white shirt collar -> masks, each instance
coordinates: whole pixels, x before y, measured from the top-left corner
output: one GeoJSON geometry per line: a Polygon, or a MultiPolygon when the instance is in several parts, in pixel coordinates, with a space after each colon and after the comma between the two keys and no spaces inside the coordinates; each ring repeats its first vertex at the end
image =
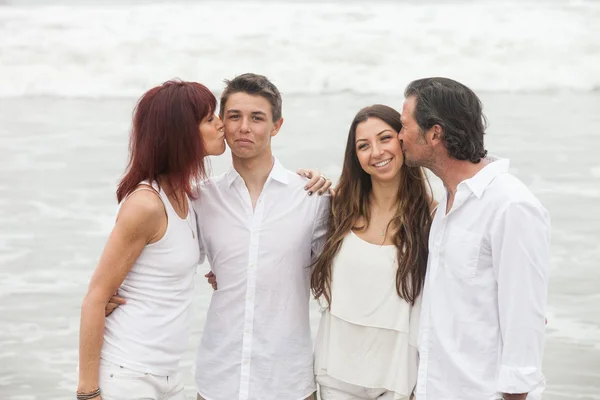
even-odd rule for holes
{"type": "MultiPolygon", "coordinates": [[[[286,169],[283,166],[276,157],[273,157],[273,166],[269,175],[267,181],[271,179],[275,180],[286,185],[289,183],[286,169]]],[[[228,186],[231,186],[236,179],[241,178],[240,174],[237,171],[232,165],[226,175],[228,186]]]]}
{"type": "Polygon", "coordinates": [[[481,198],[485,190],[497,175],[508,172],[510,161],[507,159],[503,159],[492,156],[488,157],[489,164],[479,171],[476,175],[469,179],[463,181],[477,198],[481,198]]]}

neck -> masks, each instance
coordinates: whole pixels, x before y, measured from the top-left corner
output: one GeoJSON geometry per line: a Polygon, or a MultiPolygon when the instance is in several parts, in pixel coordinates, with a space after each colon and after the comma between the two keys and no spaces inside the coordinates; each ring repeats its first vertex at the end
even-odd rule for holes
{"type": "Polygon", "coordinates": [[[482,159],[479,163],[475,163],[465,160],[459,160],[448,157],[446,157],[430,168],[433,173],[441,179],[447,191],[451,194],[456,193],[457,187],[460,183],[475,176],[480,171],[490,162],[486,158],[482,159]]]}
{"type": "Polygon", "coordinates": [[[182,188],[174,188],[169,178],[164,176],[160,176],[157,180],[160,187],[166,195],[170,202],[172,206],[174,206],[175,210],[179,210],[178,213],[182,212],[187,215],[188,209],[187,207],[186,194],[182,188]]]}
{"type": "Polygon", "coordinates": [[[270,150],[253,158],[244,159],[232,155],[233,166],[243,179],[248,189],[262,189],[273,167],[273,157],[270,150]]]}
{"type": "Polygon", "coordinates": [[[400,173],[397,178],[391,181],[382,182],[371,178],[372,185],[371,200],[372,205],[376,206],[380,211],[388,211],[396,209],[398,200],[398,193],[401,181],[400,173]]]}
{"type": "Polygon", "coordinates": [[[160,176],[157,180],[159,185],[164,192],[167,196],[173,196],[177,198],[179,198],[184,195],[184,192],[182,188],[174,189],[173,184],[172,186],[171,182],[168,177],[164,176],[160,176]]]}

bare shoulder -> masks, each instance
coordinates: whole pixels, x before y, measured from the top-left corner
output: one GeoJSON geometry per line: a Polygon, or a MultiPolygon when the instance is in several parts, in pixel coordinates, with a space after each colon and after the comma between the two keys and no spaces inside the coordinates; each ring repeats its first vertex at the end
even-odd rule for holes
{"type": "Polygon", "coordinates": [[[141,190],[134,193],[124,201],[117,216],[117,225],[124,229],[141,233],[145,232],[149,233],[153,233],[159,228],[166,218],[165,208],[163,203],[159,196],[154,192],[150,190],[141,190]]]}

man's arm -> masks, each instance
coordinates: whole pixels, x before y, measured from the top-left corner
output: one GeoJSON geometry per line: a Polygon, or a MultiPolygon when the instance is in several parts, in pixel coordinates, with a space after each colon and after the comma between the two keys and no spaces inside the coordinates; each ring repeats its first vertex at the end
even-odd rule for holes
{"type": "Polygon", "coordinates": [[[545,382],[541,371],[548,281],[549,277],[550,241],[550,220],[547,211],[538,204],[522,202],[510,204],[494,221],[491,234],[491,245],[494,271],[498,285],[498,295],[499,319],[503,345],[500,367],[497,380],[497,390],[505,395],[506,399],[525,399],[528,393],[545,382]]]}

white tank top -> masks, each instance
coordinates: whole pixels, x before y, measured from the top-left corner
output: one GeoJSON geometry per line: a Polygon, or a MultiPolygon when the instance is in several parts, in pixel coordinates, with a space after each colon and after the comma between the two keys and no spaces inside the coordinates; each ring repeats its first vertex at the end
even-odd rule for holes
{"type": "Polygon", "coordinates": [[[169,375],[178,370],[178,365],[186,348],[189,331],[190,307],[193,298],[194,278],[200,255],[195,212],[188,198],[188,214],[185,220],[176,213],[163,190],[155,184],[151,185],[158,191],[165,206],[168,222],[164,236],[157,242],[146,245],[119,289],[119,295],[127,300],[126,304],[117,308],[106,320],[101,358],[134,370],[162,376],[169,375]]]}
{"type": "Polygon", "coordinates": [[[394,392],[394,399],[408,399],[416,383],[418,363],[417,340],[420,299],[413,306],[399,297],[396,290],[397,250],[393,245],[376,245],[366,242],[351,231],[344,239],[341,247],[333,262],[331,285],[332,301],[331,310],[323,308],[315,348],[315,375],[324,375],[359,386],[370,388],[381,388],[394,392]]]}

